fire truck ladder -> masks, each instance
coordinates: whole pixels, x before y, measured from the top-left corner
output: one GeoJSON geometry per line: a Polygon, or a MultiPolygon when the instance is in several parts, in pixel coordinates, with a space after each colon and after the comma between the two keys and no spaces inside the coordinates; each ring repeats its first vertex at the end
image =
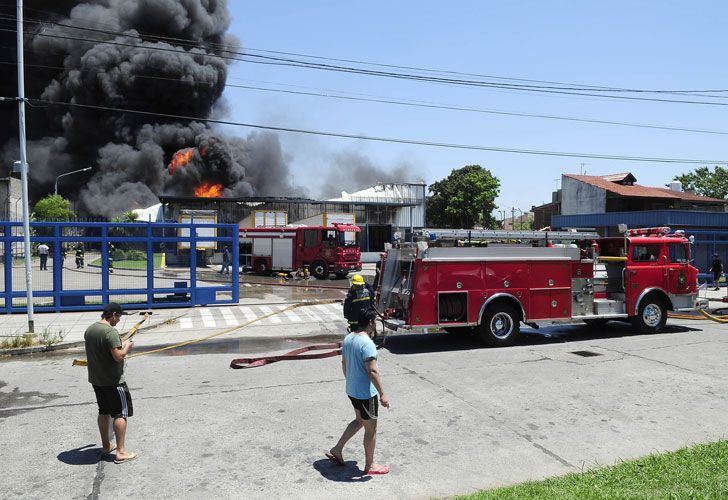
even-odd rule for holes
{"type": "Polygon", "coordinates": [[[418,231],[418,233],[432,241],[443,239],[478,240],[540,240],[544,241],[553,240],[591,240],[601,237],[595,232],[553,231],[543,231],[521,230],[517,231],[499,230],[455,229],[446,229],[426,228],[418,231]]]}

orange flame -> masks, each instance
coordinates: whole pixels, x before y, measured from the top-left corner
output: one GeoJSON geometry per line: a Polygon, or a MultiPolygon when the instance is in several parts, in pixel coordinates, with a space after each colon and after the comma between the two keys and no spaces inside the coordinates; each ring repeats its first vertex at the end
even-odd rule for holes
{"type": "Polygon", "coordinates": [[[194,188],[194,195],[197,197],[213,198],[222,197],[223,184],[215,184],[204,181],[201,184],[194,188]]]}
{"type": "Polygon", "coordinates": [[[185,165],[191,160],[195,152],[196,148],[191,147],[179,150],[173,156],[170,163],[168,168],[171,175],[176,169],[185,165]]]}

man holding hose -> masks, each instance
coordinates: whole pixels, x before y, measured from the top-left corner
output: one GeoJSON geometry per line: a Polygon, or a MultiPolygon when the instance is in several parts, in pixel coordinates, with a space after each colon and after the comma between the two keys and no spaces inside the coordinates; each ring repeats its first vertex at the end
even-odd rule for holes
{"type": "Polygon", "coordinates": [[[125,446],[125,438],[127,426],[127,419],[133,415],[132,399],[124,377],[124,359],[133,347],[133,342],[129,340],[123,341],[115,327],[125,313],[118,303],[110,302],[103,310],[101,320],[88,327],[84,335],[88,372],[88,379],[94,389],[99,411],[97,420],[103,447],[102,454],[107,455],[116,449],[116,456],[114,462],[118,464],[133,460],[137,457],[136,453],[128,451],[125,446]],[[113,426],[117,444],[111,443],[109,433],[109,420],[113,418],[113,426]]]}

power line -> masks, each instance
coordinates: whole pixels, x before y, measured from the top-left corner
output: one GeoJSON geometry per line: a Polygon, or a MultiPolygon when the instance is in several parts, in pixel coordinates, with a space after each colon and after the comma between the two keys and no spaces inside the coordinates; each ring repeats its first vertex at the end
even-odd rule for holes
{"type": "MultiPolygon", "coordinates": [[[[67,36],[40,32],[35,35],[54,38],[109,45],[126,46],[139,49],[183,53],[189,56],[214,57],[251,63],[314,69],[363,75],[424,82],[510,90],[561,95],[604,98],[639,101],[718,106],[728,106],[728,103],[679,99],[668,99],[641,97],[595,94],[586,92],[566,91],[580,89],[568,88],[564,90],[557,90],[561,87],[549,87],[528,85],[502,84],[469,80],[462,80],[446,78],[427,77],[419,75],[367,70],[358,68],[337,66],[254,54],[244,54],[239,57],[225,56],[221,54],[200,54],[170,47],[152,47],[115,41],[67,36]],[[257,58],[253,60],[245,58],[257,58]]],[[[12,32],[13,30],[0,28],[0,31],[12,32]]],[[[611,92],[629,92],[621,90],[614,90],[611,92]]],[[[222,52],[233,53],[231,50],[222,52]]],[[[593,92],[597,89],[588,89],[593,92]]]]}
{"type": "MultiPolygon", "coordinates": [[[[342,62],[372,66],[411,70],[431,73],[444,74],[527,82],[563,86],[563,87],[532,86],[540,88],[551,88],[567,90],[581,90],[611,92],[649,93],[690,94],[716,92],[728,92],[728,89],[688,90],[659,90],[610,87],[518,78],[453,71],[407,66],[387,64],[351,59],[342,59],[299,53],[252,48],[248,47],[246,52],[232,51],[225,45],[191,39],[138,31],[138,36],[132,33],[98,29],[73,25],[59,22],[50,22],[32,18],[25,21],[43,25],[51,25],[80,30],[126,37],[146,41],[146,38],[153,38],[159,41],[171,41],[191,45],[196,48],[203,48],[207,47],[216,48],[220,51],[241,56],[256,56],[250,51],[308,58],[313,59],[337,62],[342,62]]],[[[0,15],[0,19],[12,20],[15,18],[0,15]]],[[[705,96],[716,98],[723,96],[705,96]]],[[[306,60],[300,63],[307,64],[306,60]]],[[[524,85],[516,85],[520,87],[524,85]]]]}
{"type": "MultiPolygon", "coordinates": [[[[414,101],[378,96],[360,97],[318,92],[310,92],[287,90],[237,84],[226,82],[225,87],[286,94],[319,97],[360,102],[367,102],[433,109],[437,109],[509,116],[535,118],[630,127],[671,131],[720,135],[728,135],[728,131],[721,131],[702,129],[645,124],[573,117],[486,109],[463,106],[422,101],[414,101]]],[[[175,82],[187,85],[205,85],[210,87],[215,86],[216,82],[181,80],[183,79],[139,74],[131,74],[132,77],[137,78],[175,82]]],[[[25,68],[32,68],[62,70],[67,71],[68,67],[34,64],[26,64],[25,68]]],[[[106,71],[87,69],[74,69],[82,73],[104,74],[106,71]]],[[[15,62],[0,61],[0,65],[15,65],[15,62]]],[[[343,92],[326,90],[326,92],[343,92]]]]}
{"type": "MultiPolygon", "coordinates": [[[[463,144],[435,142],[407,139],[350,134],[285,127],[272,126],[199,117],[121,108],[110,107],[41,99],[29,99],[27,100],[44,104],[127,113],[189,121],[194,121],[282,132],[287,132],[321,136],[352,139],[413,145],[448,148],[546,156],[569,157],[626,161],[660,163],[713,164],[728,164],[728,161],[699,159],[689,159],[654,157],[628,156],[585,153],[561,152],[463,144]]],[[[16,102],[16,98],[8,97],[0,97],[0,101],[9,101],[16,102]]]]}

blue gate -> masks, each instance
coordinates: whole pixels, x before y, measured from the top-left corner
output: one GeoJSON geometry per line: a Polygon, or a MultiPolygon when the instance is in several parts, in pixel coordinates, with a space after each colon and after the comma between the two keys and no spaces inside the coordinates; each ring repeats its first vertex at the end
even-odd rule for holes
{"type": "MultiPolygon", "coordinates": [[[[123,304],[127,308],[187,307],[199,305],[238,303],[239,293],[238,263],[239,259],[238,226],[233,224],[193,223],[145,223],[31,222],[31,258],[34,310],[40,312],[99,310],[111,301],[123,304]],[[222,254],[226,247],[229,251],[232,273],[221,274],[222,254]]],[[[0,255],[2,259],[0,283],[0,313],[25,312],[27,304],[22,222],[0,222],[0,255]]]]}

